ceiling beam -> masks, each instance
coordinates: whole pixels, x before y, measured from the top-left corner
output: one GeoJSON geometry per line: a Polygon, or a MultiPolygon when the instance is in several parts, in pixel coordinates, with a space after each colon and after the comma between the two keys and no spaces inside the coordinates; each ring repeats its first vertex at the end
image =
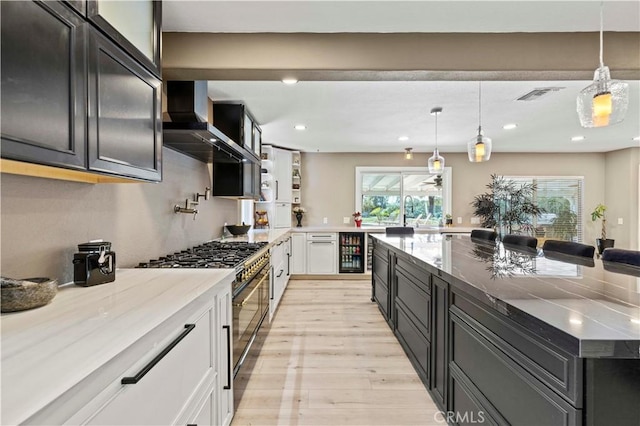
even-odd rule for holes
{"type": "MultiPolygon", "coordinates": [[[[301,33],[163,33],[163,79],[246,80],[279,80],[288,76],[309,81],[358,80],[364,81],[425,80],[591,80],[598,63],[598,32],[585,33],[301,33]]],[[[610,68],[614,79],[640,80],[640,32],[607,32],[604,36],[604,61],[610,68]]]]}

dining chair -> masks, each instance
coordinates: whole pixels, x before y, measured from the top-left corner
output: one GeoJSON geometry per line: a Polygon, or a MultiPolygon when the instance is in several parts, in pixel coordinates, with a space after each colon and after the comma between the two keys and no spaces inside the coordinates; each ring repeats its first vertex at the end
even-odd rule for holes
{"type": "Polygon", "coordinates": [[[471,231],[470,237],[475,239],[491,241],[495,241],[497,237],[497,233],[494,231],[489,229],[485,230],[484,229],[480,230],[476,229],[471,231]]]}
{"type": "Polygon", "coordinates": [[[414,228],[412,227],[386,227],[385,229],[386,235],[413,235],[414,233],[414,228]]]}
{"type": "Polygon", "coordinates": [[[602,260],[609,262],[621,263],[640,267],[640,251],[622,249],[610,248],[606,248],[603,252],[601,256],[602,260]]]}
{"type": "Polygon", "coordinates": [[[503,244],[515,246],[522,246],[536,249],[537,245],[537,238],[533,237],[521,235],[507,234],[502,239],[503,244]]]}
{"type": "Polygon", "coordinates": [[[575,242],[558,240],[546,240],[544,243],[542,248],[544,252],[550,251],[569,255],[593,258],[595,251],[595,247],[593,246],[575,242]]]}

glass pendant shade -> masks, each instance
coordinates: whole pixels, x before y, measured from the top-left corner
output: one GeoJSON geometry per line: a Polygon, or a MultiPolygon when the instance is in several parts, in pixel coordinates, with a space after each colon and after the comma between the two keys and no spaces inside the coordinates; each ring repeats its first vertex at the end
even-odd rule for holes
{"type": "Polygon", "coordinates": [[[582,90],[577,98],[577,110],[581,125],[587,128],[598,127],[602,127],[619,123],[623,121],[628,107],[629,97],[629,88],[628,83],[617,80],[611,80],[608,66],[601,66],[594,72],[594,82],[590,85],[582,90]]]}
{"type": "Polygon", "coordinates": [[[436,147],[433,154],[428,160],[428,167],[429,173],[434,174],[439,174],[443,172],[445,165],[445,161],[444,157],[440,156],[438,149],[436,147]]]}
{"type": "Polygon", "coordinates": [[[470,162],[482,162],[487,161],[490,159],[492,147],[492,141],[490,138],[483,136],[481,128],[479,128],[478,135],[468,142],[467,146],[468,156],[470,162]]]}

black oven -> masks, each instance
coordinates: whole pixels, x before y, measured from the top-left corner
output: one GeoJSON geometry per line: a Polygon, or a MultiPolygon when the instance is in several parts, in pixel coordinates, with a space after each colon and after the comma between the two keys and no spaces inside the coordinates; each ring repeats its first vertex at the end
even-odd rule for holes
{"type": "Polygon", "coordinates": [[[267,254],[262,256],[260,260],[253,265],[247,264],[242,275],[242,280],[236,279],[237,287],[232,300],[233,326],[233,333],[234,337],[233,348],[234,378],[242,366],[260,327],[269,310],[270,274],[270,262],[267,254]]]}

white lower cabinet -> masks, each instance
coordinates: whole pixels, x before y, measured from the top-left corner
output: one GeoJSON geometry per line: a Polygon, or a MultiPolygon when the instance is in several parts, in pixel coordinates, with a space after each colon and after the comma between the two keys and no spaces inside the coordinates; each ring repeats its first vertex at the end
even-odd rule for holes
{"type": "MultiPolygon", "coordinates": [[[[233,321],[232,310],[232,291],[230,286],[223,291],[220,291],[216,297],[216,302],[218,318],[217,347],[219,348],[217,360],[218,364],[219,379],[217,389],[215,393],[220,396],[218,405],[219,409],[215,424],[220,425],[229,425],[233,417],[234,411],[233,380],[233,368],[232,325],[233,321]]],[[[199,425],[203,424],[199,422],[195,423],[199,425]]]]}
{"type": "Polygon", "coordinates": [[[337,274],[337,237],[336,233],[307,233],[307,240],[306,260],[307,274],[337,274]]]}
{"type": "Polygon", "coordinates": [[[290,243],[290,237],[287,237],[286,239],[278,243],[271,248],[271,270],[269,311],[270,315],[270,322],[273,317],[284,293],[289,278],[288,269],[289,265],[288,248],[287,248],[290,243]]]}
{"type": "Polygon", "coordinates": [[[231,299],[231,279],[224,284],[214,287],[120,354],[105,368],[105,372],[95,374],[114,374],[116,379],[66,423],[71,424],[106,425],[168,425],[173,424],[230,425],[233,414],[233,392],[231,368],[231,331],[232,322],[231,299]]]}
{"type": "Polygon", "coordinates": [[[306,233],[293,233],[291,237],[291,274],[306,274],[306,247],[307,249],[306,233]]]}

